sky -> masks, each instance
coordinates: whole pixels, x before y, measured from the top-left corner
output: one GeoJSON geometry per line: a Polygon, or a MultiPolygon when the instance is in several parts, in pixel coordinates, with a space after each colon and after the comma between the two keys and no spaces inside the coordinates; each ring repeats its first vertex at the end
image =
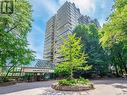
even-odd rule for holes
{"type": "Polygon", "coordinates": [[[57,11],[66,1],[73,2],[75,3],[76,7],[80,9],[81,14],[90,16],[92,19],[97,18],[101,26],[105,23],[106,18],[111,14],[112,4],[113,6],[113,0],[29,0],[32,6],[33,13],[32,15],[33,21],[32,26],[32,30],[28,35],[28,40],[30,45],[29,46],[30,49],[36,52],[36,59],[43,59],[44,42],[45,33],[46,27],[46,23],[57,11]]]}

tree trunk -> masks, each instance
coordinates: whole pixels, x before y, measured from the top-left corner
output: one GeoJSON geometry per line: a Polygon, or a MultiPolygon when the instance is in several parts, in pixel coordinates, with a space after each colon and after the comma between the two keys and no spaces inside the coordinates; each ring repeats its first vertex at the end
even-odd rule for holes
{"type": "Polygon", "coordinates": [[[123,59],[120,53],[118,53],[120,59],[123,66],[126,73],[127,75],[127,68],[123,59]]]}
{"type": "Polygon", "coordinates": [[[117,78],[118,77],[120,76],[118,70],[116,63],[114,66],[115,66],[116,74],[117,78]]]}
{"type": "Polygon", "coordinates": [[[12,76],[13,78],[14,72],[15,67],[11,68],[13,69],[11,77],[12,76]]]}
{"type": "Polygon", "coordinates": [[[71,73],[70,78],[73,79],[73,70],[71,68],[71,73]]]}
{"type": "MultiPolygon", "coordinates": [[[[19,77],[20,78],[21,78],[22,72],[22,65],[21,67],[19,77]]],[[[19,79],[18,81],[20,81],[19,79]]]]}
{"type": "Polygon", "coordinates": [[[70,67],[71,73],[70,78],[73,79],[73,70],[72,57],[72,50],[71,49],[72,47],[70,43],[70,67]]]}
{"type": "Polygon", "coordinates": [[[115,59],[113,56],[113,61],[116,73],[116,76],[119,77],[120,76],[118,70],[115,59]]]}
{"type": "Polygon", "coordinates": [[[7,80],[5,79],[7,78],[9,73],[10,73],[11,69],[16,65],[14,65],[10,67],[5,76],[3,79],[3,80],[7,80]]]}

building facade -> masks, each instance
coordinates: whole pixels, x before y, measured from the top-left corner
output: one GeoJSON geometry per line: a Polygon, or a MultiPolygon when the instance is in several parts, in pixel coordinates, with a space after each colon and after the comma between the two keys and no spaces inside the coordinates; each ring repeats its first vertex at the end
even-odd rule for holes
{"type": "Polygon", "coordinates": [[[47,22],[45,35],[44,48],[44,52],[43,56],[44,54],[44,59],[52,62],[53,60],[53,55],[54,41],[54,34],[55,30],[54,32],[55,28],[55,16],[53,16],[53,18],[52,16],[48,22],[47,22]]]}
{"type": "Polygon", "coordinates": [[[61,37],[67,38],[67,34],[70,33],[72,33],[74,29],[77,25],[82,23],[85,24],[95,23],[98,28],[100,26],[98,21],[96,19],[92,20],[91,18],[87,16],[83,16],[80,12],[80,9],[76,7],[74,3],[71,3],[67,1],[60,7],[62,8],[59,8],[56,14],[48,20],[46,28],[45,38],[44,47],[44,59],[47,60],[48,60],[55,64],[60,63],[62,60],[62,56],[58,53],[59,51],[59,49],[62,43],[63,43],[61,37]]]}

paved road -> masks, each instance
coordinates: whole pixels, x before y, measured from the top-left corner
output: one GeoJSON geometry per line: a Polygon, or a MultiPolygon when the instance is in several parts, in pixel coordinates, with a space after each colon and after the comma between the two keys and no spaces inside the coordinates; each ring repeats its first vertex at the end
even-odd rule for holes
{"type": "Polygon", "coordinates": [[[51,81],[41,82],[25,83],[19,83],[15,85],[4,87],[0,87],[0,95],[127,95],[127,80],[117,79],[111,79],[109,80],[93,80],[93,82],[95,86],[95,90],[91,90],[82,92],[76,92],[56,91],[51,88],[50,89],[51,84],[57,82],[55,81],[51,81]]]}

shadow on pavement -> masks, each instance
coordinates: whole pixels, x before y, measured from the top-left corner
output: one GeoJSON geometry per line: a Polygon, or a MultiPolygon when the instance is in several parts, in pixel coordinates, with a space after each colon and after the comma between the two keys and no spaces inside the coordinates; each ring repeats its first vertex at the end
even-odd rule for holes
{"type": "Polygon", "coordinates": [[[15,85],[3,87],[0,87],[0,95],[2,94],[6,94],[15,92],[27,90],[37,88],[49,87],[54,81],[46,81],[44,82],[38,82],[24,83],[18,83],[15,85]]]}
{"type": "Polygon", "coordinates": [[[47,90],[46,91],[46,92],[40,95],[90,95],[87,91],[58,91],[53,89],[49,89],[47,90]],[[81,93],[83,92],[83,94],[81,93]]]}
{"type": "MultiPolygon", "coordinates": [[[[15,85],[4,87],[0,87],[0,95],[11,93],[16,92],[28,90],[38,88],[42,88],[42,89],[46,87],[51,87],[52,83],[57,82],[55,81],[42,81],[44,82],[39,82],[25,83],[19,83],[15,85]]],[[[123,79],[104,79],[102,80],[92,80],[92,82],[96,85],[101,85],[99,84],[106,85],[111,85],[115,87],[116,88],[118,88],[124,90],[124,93],[126,93],[125,95],[127,95],[127,92],[125,89],[127,89],[127,80],[123,79]]],[[[50,91],[45,91],[50,93],[48,94],[51,95],[62,95],[60,94],[56,90],[54,94],[50,94],[53,93],[52,90],[50,91]],[[57,92],[58,94],[56,94],[57,92]]],[[[71,95],[71,94],[67,92],[68,95],[70,94],[71,95]]],[[[48,90],[50,90],[49,88],[48,90]]],[[[86,94],[88,95],[88,93],[86,94]]],[[[46,93],[45,95],[47,95],[46,93]]],[[[76,93],[75,95],[77,95],[76,93]]]]}
{"type": "Polygon", "coordinates": [[[105,80],[101,79],[103,80],[93,80],[91,81],[95,84],[101,84],[110,85],[119,83],[120,84],[126,84],[127,86],[127,79],[103,79],[105,80]]]}
{"type": "Polygon", "coordinates": [[[116,88],[125,89],[127,89],[127,86],[119,85],[112,85],[116,88]]]}

